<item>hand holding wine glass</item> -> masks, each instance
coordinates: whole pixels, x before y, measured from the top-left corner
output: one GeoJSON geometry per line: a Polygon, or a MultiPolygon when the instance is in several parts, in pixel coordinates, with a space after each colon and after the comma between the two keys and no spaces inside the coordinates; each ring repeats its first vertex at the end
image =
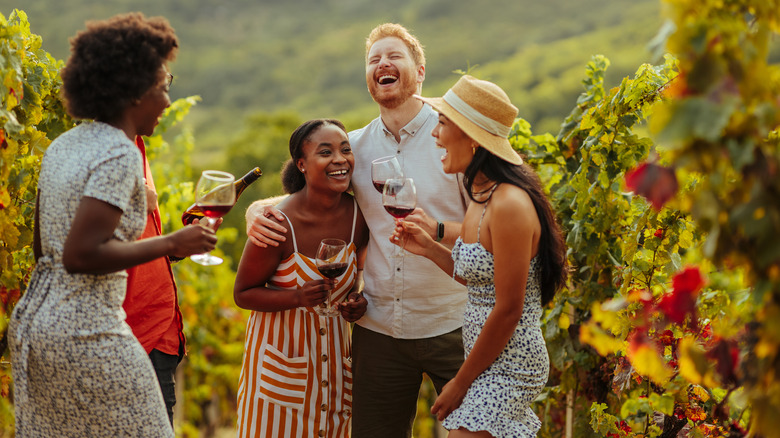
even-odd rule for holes
{"type": "MultiPolygon", "coordinates": [[[[382,197],[383,205],[386,211],[394,217],[398,219],[402,219],[411,214],[416,207],[417,202],[416,189],[412,178],[393,178],[386,181],[382,197]]],[[[401,250],[404,249],[402,241],[401,250]]],[[[400,256],[403,257],[403,251],[400,256]]]]}
{"type": "Polygon", "coordinates": [[[395,156],[385,156],[372,161],[372,182],[375,188],[380,194],[383,193],[385,183],[388,179],[404,177],[399,162],[395,156]]]}
{"type": "Polygon", "coordinates": [[[409,221],[398,221],[390,238],[390,242],[413,254],[426,256],[426,252],[430,250],[436,243],[429,233],[427,232],[417,224],[409,221]]]}
{"type": "MultiPolygon", "coordinates": [[[[348,265],[348,261],[346,247],[346,242],[340,239],[323,239],[318,248],[316,256],[316,262],[317,268],[322,275],[327,278],[334,279],[342,275],[346,272],[348,265]]],[[[328,291],[326,301],[318,306],[315,310],[318,314],[325,316],[334,316],[339,314],[337,307],[332,305],[331,301],[332,295],[332,290],[328,291]]]]}
{"type": "MultiPolygon", "coordinates": [[[[196,185],[195,190],[196,204],[203,213],[205,217],[205,224],[200,224],[213,229],[217,218],[224,216],[232,207],[235,202],[235,190],[233,184],[235,180],[234,176],[230,173],[214,170],[204,170],[196,185]]],[[[208,253],[192,255],[191,260],[202,265],[207,266],[221,264],[224,260],[208,253]]]]}

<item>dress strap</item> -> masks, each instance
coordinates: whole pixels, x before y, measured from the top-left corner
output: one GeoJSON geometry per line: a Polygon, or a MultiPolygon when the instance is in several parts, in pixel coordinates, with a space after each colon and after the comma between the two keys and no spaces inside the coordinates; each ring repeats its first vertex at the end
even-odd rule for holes
{"type": "Polygon", "coordinates": [[[298,254],[297,242],[295,236],[294,228],[292,223],[286,215],[280,210],[279,212],[284,216],[288,223],[289,224],[293,242],[294,248],[294,252],[298,254]]]}
{"type": "Polygon", "coordinates": [[[481,243],[480,235],[481,233],[481,225],[489,202],[492,197],[493,193],[498,186],[500,184],[496,183],[490,190],[486,200],[485,201],[482,214],[480,220],[478,227],[478,231],[477,242],[481,243]]]}
{"type": "Polygon", "coordinates": [[[355,230],[357,213],[358,207],[356,202],[356,198],[353,197],[353,219],[352,230],[351,234],[350,243],[354,242],[354,234],[355,230]]]}

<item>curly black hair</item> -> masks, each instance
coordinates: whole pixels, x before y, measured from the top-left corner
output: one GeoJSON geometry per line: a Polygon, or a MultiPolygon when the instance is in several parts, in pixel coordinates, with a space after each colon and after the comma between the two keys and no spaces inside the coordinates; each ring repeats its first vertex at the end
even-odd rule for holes
{"type": "Polygon", "coordinates": [[[86,28],[71,39],[71,55],[61,73],[63,84],[62,91],[68,113],[75,118],[111,122],[116,121],[130,104],[144,95],[158,80],[159,69],[175,58],[178,47],[178,40],[173,29],[164,17],[147,18],[141,13],[128,13],[115,16],[106,20],[86,22],[86,28]]]}
{"type": "Polygon", "coordinates": [[[281,173],[283,189],[286,193],[291,194],[301,190],[306,184],[305,178],[297,166],[297,160],[303,157],[303,146],[318,129],[324,126],[330,125],[334,125],[338,127],[346,133],[346,129],[341,121],[334,119],[315,119],[302,123],[292,134],[289,143],[290,154],[291,158],[285,162],[281,173]]]}

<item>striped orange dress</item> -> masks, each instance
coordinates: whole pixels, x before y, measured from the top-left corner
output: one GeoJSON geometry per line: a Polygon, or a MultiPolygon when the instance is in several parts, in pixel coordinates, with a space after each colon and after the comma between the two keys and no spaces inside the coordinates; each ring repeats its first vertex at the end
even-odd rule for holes
{"type": "MultiPolygon", "coordinates": [[[[238,437],[348,437],[350,432],[352,389],[350,334],[347,322],[339,316],[331,317],[320,316],[310,307],[300,307],[278,312],[251,312],[247,325],[244,355],[238,389],[238,437]]],[[[307,281],[323,278],[316,268],[315,260],[298,252],[293,226],[288,218],[295,252],[281,262],[272,278],[268,281],[268,287],[287,290],[301,288],[307,281]]],[[[347,249],[350,263],[346,273],[339,277],[333,296],[333,302],[343,301],[354,284],[357,275],[356,250],[353,240],[357,207],[355,207],[351,237],[347,249]]]]}

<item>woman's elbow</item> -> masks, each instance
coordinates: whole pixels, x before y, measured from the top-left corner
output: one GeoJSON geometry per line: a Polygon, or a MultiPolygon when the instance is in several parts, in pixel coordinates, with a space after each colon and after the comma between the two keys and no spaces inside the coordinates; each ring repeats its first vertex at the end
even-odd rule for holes
{"type": "Polygon", "coordinates": [[[522,317],[523,309],[522,303],[518,305],[508,305],[494,308],[493,312],[509,325],[514,326],[518,324],[522,317]]]}
{"type": "Polygon", "coordinates": [[[84,257],[74,253],[74,251],[69,251],[67,247],[63,250],[63,265],[66,271],[70,274],[77,274],[90,273],[90,264],[86,262],[86,257],[84,257]]]}
{"type": "Polygon", "coordinates": [[[233,295],[234,301],[236,305],[240,308],[245,309],[245,308],[243,304],[242,290],[237,289],[239,288],[234,288],[233,295]]]}

